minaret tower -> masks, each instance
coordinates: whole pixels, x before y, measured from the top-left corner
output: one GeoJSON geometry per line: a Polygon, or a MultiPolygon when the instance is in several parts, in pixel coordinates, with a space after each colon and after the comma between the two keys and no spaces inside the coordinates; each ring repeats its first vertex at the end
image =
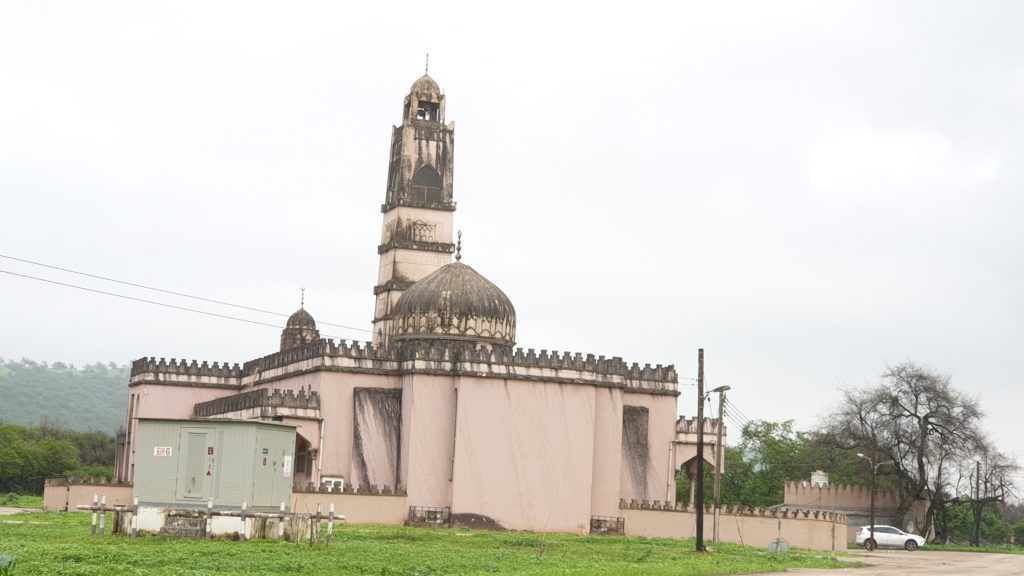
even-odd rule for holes
{"type": "Polygon", "coordinates": [[[436,82],[426,72],[412,86],[404,101],[402,124],[393,128],[386,196],[381,209],[383,213],[383,230],[378,252],[380,256],[378,280],[375,288],[374,345],[384,345],[388,343],[392,307],[404,291],[415,282],[450,262],[453,251],[453,217],[456,206],[452,193],[454,138],[454,123],[445,124],[445,98],[436,82]]]}

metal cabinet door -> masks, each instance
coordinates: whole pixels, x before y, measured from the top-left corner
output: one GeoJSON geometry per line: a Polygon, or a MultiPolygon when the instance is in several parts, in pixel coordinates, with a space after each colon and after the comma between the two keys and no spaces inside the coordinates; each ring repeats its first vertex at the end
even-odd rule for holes
{"type": "Polygon", "coordinates": [[[179,440],[179,447],[183,452],[179,460],[179,481],[177,489],[177,498],[181,500],[204,500],[210,497],[212,493],[212,480],[213,459],[211,451],[213,447],[213,436],[211,428],[194,428],[190,427],[181,429],[179,440]]]}

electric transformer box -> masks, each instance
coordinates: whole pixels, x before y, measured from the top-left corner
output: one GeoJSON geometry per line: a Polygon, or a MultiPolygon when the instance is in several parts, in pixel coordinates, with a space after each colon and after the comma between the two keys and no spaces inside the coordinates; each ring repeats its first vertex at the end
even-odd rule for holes
{"type": "Polygon", "coordinates": [[[134,494],[142,505],[174,507],[205,507],[211,497],[215,507],[239,508],[245,501],[254,512],[262,509],[277,510],[283,500],[288,508],[291,500],[295,447],[295,426],[274,423],[236,420],[189,420],[139,419],[136,433],[134,494]]]}

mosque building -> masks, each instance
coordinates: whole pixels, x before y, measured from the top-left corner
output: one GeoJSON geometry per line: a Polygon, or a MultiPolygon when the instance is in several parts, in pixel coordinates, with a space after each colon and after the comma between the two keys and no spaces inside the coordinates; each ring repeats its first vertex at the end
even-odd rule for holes
{"type": "Polygon", "coordinates": [[[119,450],[118,479],[133,481],[138,419],[253,419],[283,422],[297,427],[294,467],[295,490],[318,490],[327,484],[350,493],[403,494],[412,520],[416,510],[441,510],[452,524],[498,528],[578,532],[600,518],[619,517],[622,502],[675,501],[675,480],[680,470],[692,471],[697,458],[692,421],[677,420],[678,378],[673,366],[629,364],[618,357],[516,348],[516,310],[506,293],[463,260],[453,224],[454,123],[445,123],[445,94],[427,74],[416,80],[404,100],[401,125],[393,127],[376,284],[372,344],[320,338],[315,319],[303,306],[288,319],[276,352],[240,365],[143,358],[132,363],[127,432],[119,450]]]}

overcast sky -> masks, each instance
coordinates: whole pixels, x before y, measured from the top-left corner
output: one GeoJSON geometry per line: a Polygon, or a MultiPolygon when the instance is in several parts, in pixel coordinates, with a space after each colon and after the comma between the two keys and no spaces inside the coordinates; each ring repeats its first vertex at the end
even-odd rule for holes
{"type": "MultiPolygon", "coordinates": [[[[680,412],[693,415],[697,349],[705,348],[709,385],[731,385],[731,398],[747,417],[812,424],[838,400],[838,386],[874,383],[887,365],[911,359],[952,375],[955,385],[979,397],[999,447],[1024,459],[1019,420],[1024,400],[1024,257],[1024,177],[1024,2],[627,2],[612,10],[595,3],[489,3],[27,2],[0,1],[0,8],[0,254],[284,313],[298,309],[300,287],[307,288],[306,308],[321,322],[370,328],[391,129],[429,50],[430,72],[447,94],[447,119],[456,123],[455,186],[456,226],[464,231],[464,261],[499,285],[516,304],[520,346],[619,356],[630,362],[676,364],[683,384],[680,412]]],[[[279,330],[134,302],[0,274],[0,357],[83,363],[152,356],[242,362],[277,350],[279,330]]],[[[275,324],[283,319],[111,284],[0,258],[0,269],[275,324]]],[[[321,325],[325,334],[366,340],[370,334],[321,325]]]]}

